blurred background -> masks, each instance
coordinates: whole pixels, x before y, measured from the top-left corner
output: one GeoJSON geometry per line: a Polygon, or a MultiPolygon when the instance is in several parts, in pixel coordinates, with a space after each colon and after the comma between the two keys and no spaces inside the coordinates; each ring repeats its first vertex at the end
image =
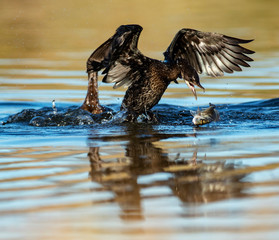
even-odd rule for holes
{"type": "MultiPolygon", "coordinates": [[[[70,0],[43,0],[0,0],[0,90],[1,100],[8,102],[15,101],[50,102],[54,99],[61,102],[81,103],[86,93],[87,84],[86,63],[87,59],[96,48],[112,35],[120,25],[135,23],[144,27],[139,42],[139,48],[143,54],[153,58],[163,59],[163,54],[177,32],[182,28],[191,28],[203,31],[211,31],[246,39],[256,39],[246,47],[256,51],[252,57],[257,61],[252,63],[252,68],[244,70],[242,74],[236,73],[232,75],[228,74],[221,78],[213,79],[202,76],[202,82],[206,90],[205,94],[199,90],[199,98],[196,102],[184,84],[171,84],[160,103],[171,103],[165,98],[173,98],[178,105],[190,104],[195,105],[207,104],[216,96],[215,103],[237,102],[278,97],[277,81],[269,78],[276,70],[278,59],[279,39],[278,0],[267,0],[228,1],[214,0],[210,1],[202,0],[151,0],[117,0],[82,0],[78,1],[70,0]],[[264,80],[249,81],[251,75],[261,76],[264,80]],[[239,100],[232,100],[231,96],[235,97],[239,100]],[[245,87],[244,82],[250,84],[245,87]],[[235,78],[242,76],[239,80],[235,78]]],[[[100,96],[102,103],[121,103],[125,89],[121,88],[113,91],[111,84],[103,84],[99,80],[100,96]]]]}
{"type": "Polygon", "coordinates": [[[162,57],[161,53],[165,50],[178,30],[182,28],[192,28],[204,31],[213,31],[248,39],[256,39],[252,46],[257,52],[276,51],[279,47],[279,27],[278,14],[279,4],[278,0],[250,0],[244,1],[240,0],[230,1],[210,0],[176,0],[172,1],[166,0],[116,0],[82,0],[78,1],[72,0],[35,0],[0,0],[1,9],[0,20],[0,57],[9,58],[38,57],[65,57],[64,53],[83,52],[79,57],[85,60],[90,53],[105,40],[112,35],[117,27],[122,24],[136,23],[142,25],[144,29],[138,46],[143,52],[152,57],[162,57]]]}

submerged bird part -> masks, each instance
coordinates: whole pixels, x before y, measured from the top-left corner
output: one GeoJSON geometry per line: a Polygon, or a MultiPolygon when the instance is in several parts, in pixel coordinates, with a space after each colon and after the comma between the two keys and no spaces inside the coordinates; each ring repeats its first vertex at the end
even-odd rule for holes
{"type": "Polygon", "coordinates": [[[135,25],[122,25],[116,30],[115,34],[102,44],[92,53],[87,62],[88,84],[88,91],[84,102],[81,108],[95,114],[104,111],[99,103],[98,94],[97,75],[98,71],[103,70],[102,74],[104,74],[103,82],[108,83],[114,83],[113,89],[123,86],[128,87],[120,109],[125,111],[133,117],[127,119],[135,119],[142,114],[151,110],[160,100],[171,81],[177,83],[177,78],[182,78],[197,99],[195,86],[199,87],[204,90],[200,82],[198,74],[205,73],[212,77],[222,76],[224,72],[229,73],[236,71],[241,71],[241,67],[249,67],[248,61],[254,61],[246,55],[254,52],[239,45],[251,42],[253,40],[244,40],[227,36],[222,34],[198,31],[191,29],[181,29],[175,36],[172,42],[164,53],[165,58],[163,62],[144,56],[137,47],[142,27],[134,24],[135,25]]]}
{"type": "Polygon", "coordinates": [[[193,118],[192,122],[196,125],[198,126],[201,125],[208,124],[213,121],[219,121],[220,117],[219,118],[219,113],[215,108],[216,106],[210,103],[209,104],[210,107],[201,111],[198,108],[197,112],[190,110],[190,112],[194,118],[193,118]]]}

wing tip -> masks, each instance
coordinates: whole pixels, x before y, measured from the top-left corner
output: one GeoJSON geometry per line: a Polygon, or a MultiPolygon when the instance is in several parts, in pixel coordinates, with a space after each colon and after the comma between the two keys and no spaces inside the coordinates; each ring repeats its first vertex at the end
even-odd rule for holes
{"type": "Polygon", "coordinates": [[[223,35],[224,39],[228,41],[229,43],[236,44],[244,44],[249,43],[255,40],[253,39],[244,39],[232,37],[227,35],[223,35]]]}

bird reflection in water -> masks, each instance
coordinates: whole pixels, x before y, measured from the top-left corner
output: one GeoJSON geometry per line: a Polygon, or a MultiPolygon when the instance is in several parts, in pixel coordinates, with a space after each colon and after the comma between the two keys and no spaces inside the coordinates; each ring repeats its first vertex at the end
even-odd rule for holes
{"type": "Polygon", "coordinates": [[[105,142],[116,141],[127,142],[125,146],[125,157],[115,159],[111,161],[102,160],[100,153],[103,147],[90,147],[88,155],[91,167],[90,176],[92,181],[100,183],[107,190],[112,191],[115,195],[113,201],[117,203],[121,208],[121,219],[133,220],[144,219],[142,208],[142,201],[149,198],[158,198],[176,196],[185,204],[197,204],[217,201],[234,197],[240,197],[244,195],[242,192],[242,184],[236,184],[245,176],[242,174],[231,174],[237,167],[234,163],[229,164],[224,161],[219,161],[208,163],[205,156],[201,158],[197,157],[198,147],[194,145],[185,149],[183,153],[178,153],[176,157],[170,157],[167,152],[155,144],[161,140],[177,137],[182,138],[194,138],[195,134],[163,134],[157,133],[151,127],[146,129],[137,128],[133,124],[130,129],[127,125],[127,134],[122,136],[112,137],[90,138],[89,144],[92,146],[101,141],[105,142]],[[141,191],[155,186],[160,187],[168,187],[172,193],[168,194],[164,193],[154,196],[141,195],[141,191]],[[145,182],[139,181],[140,177],[151,175],[158,173],[168,175],[159,180],[152,180],[145,182]],[[192,156],[185,160],[181,155],[185,155],[186,152],[192,156]]]}

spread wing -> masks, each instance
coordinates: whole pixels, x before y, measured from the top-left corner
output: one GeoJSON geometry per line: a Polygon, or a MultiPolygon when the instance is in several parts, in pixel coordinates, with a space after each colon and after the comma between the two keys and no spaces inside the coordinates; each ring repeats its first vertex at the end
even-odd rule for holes
{"type": "Polygon", "coordinates": [[[217,76],[221,76],[225,73],[231,73],[242,70],[240,66],[247,67],[251,66],[246,62],[253,61],[253,60],[245,54],[253,54],[254,52],[239,45],[251,42],[252,40],[245,40],[231,37],[217,33],[203,32],[191,29],[181,29],[176,35],[164,54],[166,61],[172,62],[180,59],[184,59],[199,73],[205,73],[210,76],[216,77],[217,76]]]}
{"type": "Polygon", "coordinates": [[[104,69],[103,73],[105,75],[102,82],[111,83],[115,83],[114,88],[117,88],[121,86],[129,86],[132,82],[137,80],[140,76],[137,66],[142,65],[144,57],[139,51],[137,47],[138,41],[139,36],[142,30],[142,27],[138,25],[122,25],[117,29],[115,34],[94,51],[87,61],[87,72],[94,71],[98,71],[104,69]]]}

